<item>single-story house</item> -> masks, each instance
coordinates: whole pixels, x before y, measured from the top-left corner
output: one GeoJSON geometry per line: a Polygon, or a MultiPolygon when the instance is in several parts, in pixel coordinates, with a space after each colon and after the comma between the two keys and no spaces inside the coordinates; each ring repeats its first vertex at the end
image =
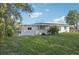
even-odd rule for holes
{"type": "Polygon", "coordinates": [[[69,32],[69,25],[61,23],[34,23],[36,24],[28,25],[23,25],[21,26],[19,35],[39,35],[43,33],[47,34],[47,31],[50,26],[57,26],[59,29],[59,33],[68,32],[69,32]]]}

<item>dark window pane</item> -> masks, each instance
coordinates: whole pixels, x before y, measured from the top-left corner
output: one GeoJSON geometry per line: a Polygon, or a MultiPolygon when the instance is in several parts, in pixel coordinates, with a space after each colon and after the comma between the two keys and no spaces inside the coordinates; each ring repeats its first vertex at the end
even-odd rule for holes
{"type": "Polygon", "coordinates": [[[32,30],[31,26],[30,28],[29,26],[28,30],[32,30]]]}

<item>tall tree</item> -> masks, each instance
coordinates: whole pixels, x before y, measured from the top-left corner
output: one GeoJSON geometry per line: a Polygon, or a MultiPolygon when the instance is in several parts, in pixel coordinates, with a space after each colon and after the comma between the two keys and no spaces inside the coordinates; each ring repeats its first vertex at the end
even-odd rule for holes
{"type": "Polygon", "coordinates": [[[1,34],[3,34],[5,36],[9,34],[9,30],[11,33],[12,35],[12,32],[16,29],[16,25],[17,21],[21,22],[22,21],[21,12],[26,12],[31,13],[33,11],[29,4],[25,3],[27,4],[23,3],[0,3],[0,30],[1,34]],[[2,30],[2,31],[1,32],[1,30],[2,30]],[[12,31],[10,31],[10,30],[11,30],[12,31]]]}
{"type": "Polygon", "coordinates": [[[79,12],[76,10],[70,10],[65,18],[66,18],[66,22],[70,25],[74,25],[75,29],[79,30],[78,29],[78,25],[79,19],[79,12]]]}

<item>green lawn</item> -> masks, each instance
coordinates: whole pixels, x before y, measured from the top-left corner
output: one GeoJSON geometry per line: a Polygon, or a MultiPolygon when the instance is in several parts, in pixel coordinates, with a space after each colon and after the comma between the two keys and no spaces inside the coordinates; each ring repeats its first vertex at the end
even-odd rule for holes
{"type": "Polygon", "coordinates": [[[25,55],[23,54],[34,55],[51,55],[49,54],[54,55],[64,55],[62,54],[66,55],[79,54],[79,33],[64,33],[60,34],[56,36],[24,36],[13,38],[7,38],[6,41],[2,46],[0,44],[0,54],[22,54],[25,55]]]}

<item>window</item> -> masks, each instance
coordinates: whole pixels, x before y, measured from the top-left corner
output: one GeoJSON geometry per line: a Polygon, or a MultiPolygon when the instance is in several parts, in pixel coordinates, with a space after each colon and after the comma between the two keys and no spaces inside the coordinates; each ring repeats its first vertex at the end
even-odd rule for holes
{"type": "Polygon", "coordinates": [[[40,25],[39,28],[40,30],[44,30],[46,27],[47,26],[40,25]]]}
{"type": "Polygon", "coordinates": [[[32,28],[30,27],[28,27],[28,30],[32,30],[32,28]]]}

